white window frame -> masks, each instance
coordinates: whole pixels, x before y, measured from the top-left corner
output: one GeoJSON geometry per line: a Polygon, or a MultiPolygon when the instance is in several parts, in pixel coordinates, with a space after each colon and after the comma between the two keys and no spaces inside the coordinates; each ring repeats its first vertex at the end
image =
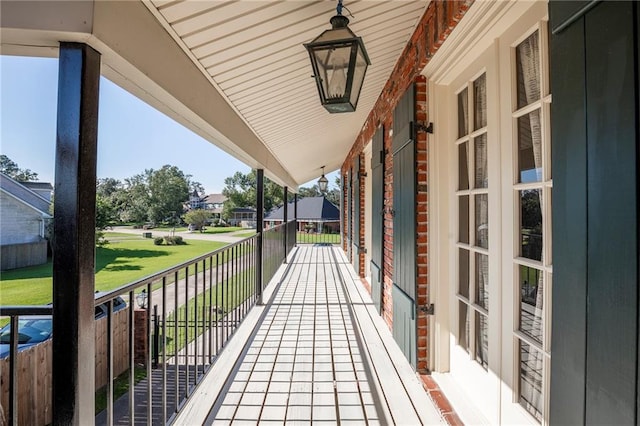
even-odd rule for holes
{"type": "Polygon", "coordinates": [[[503,140],[511,139],[512,143],[503,143],[502,156],[511,162],[511,173],[503,173],[503,202],[505,206],[512,205],[512,213],[510,217],[505,213],[503,220],[505,228],[511,227],[511,233],[507,232],[503,235],[504,258],[503,271],[503,282],[513,282],[513,287],[503,286],[503,305],[505,321],[503,331],[503,353],[512,353],[511,357],[506,357],[501,374],[503,382],[501,396],[503,409],[502,418],[505,423],[547,424],[549,402],[552,283],[551,212],[551,193],[552,187],[550,141],[550,105],[552,97],[550,93],[548,64],[549,50],[546,14],[530,14],[520,17],[500,38],[500,63],[501,73],[510,84],[501,86],[501,100],[507,100],[502,103],[501,122],[503,140]],[[517,130],[517,118],[540,108],[543,140],[543,174],[541,182],[518,183],[517,130]],[[520,278],[518,269],[520,265],[536,268],[544,274],[543,304],[544,318],[542,345],[519,330],[519,294],[514,293],[520,278]],[[517,105],[515,48],[535,31],[539,33],[541,62],[541,99],[519,109],[517,105]],[[542,421],[540,422],[519,403],[519,339],[542,352],[544,358],[543,373],[543,398],[542,421]],[[519,257],[520,247],[519,201],[517,197],[519,191],[528,189],[542,189],[543,241],[542,261],[519,257]]]}
{"type": "Polygon", "coordinates": [[[501,253],[500,220],[500,190],[501,186],[500,167],[496,167],[500,161],[499,139],[498,76],[497,45],[493,45],[473,61],[448,87],[446,94],[448,98],[448,141],[449,159],[448,176],[450,190],[448,200],[450,221],[449,228],[450,242],[446,250],[450,251],[449,272],[450,281],[449,296],[453,303],[449,307],[451,329],[450,348],[450,373],[459,381],[465,381],[466,393],[474,395],[479,407],[484,407],[483,416],[489,423],[497,424],[499,419],[500,381],[495,371],[500,371],[501,357],[500,352],[501,348],[500,267],[500,259],[493,253],[501,253]],[[467,136],[458,139],[457,95],[465,88],[472,92],[474,81],[484,73],[486,76],[487,110],[487,125],[484,129],[473,130],[473,105],[469,104],[469,127],[467,136]],[[468,307],[470,338],[469,353],[458,345],[459,315],[458,305],[462,299],[458,294],[459,272],[458,258],[459,248],[469,250],[469,300],[464,302],[468,307]],[[489,249],[476,247],[473,225],[475,218],[474,194],[487,194],[489,202],[488,220],[489,234],[489,249]],[[488,312],[475,303],[475,252],[489,256],[489,308],[488,312]],[[488,188],[474,189],[475,152],[470,141],[479,134],[487,134],[488,188]],[[486,370],[475,358],[475,310],[488,314],[488,366],[486,370]],[[470,189],[458,191],[458,145],[463,140],[469,141],[469,172],[470,189]],[[469,195],[469,244],[459,243],[459,220],[458,203],[460,194],[469,195]]]}

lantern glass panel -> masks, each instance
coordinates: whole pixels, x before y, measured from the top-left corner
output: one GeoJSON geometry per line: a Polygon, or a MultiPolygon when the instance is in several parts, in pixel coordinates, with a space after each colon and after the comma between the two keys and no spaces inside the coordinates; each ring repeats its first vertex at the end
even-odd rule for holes
{"type": "Polygon", "coordinates": [[[348,69],[349,65],[350,45],[338,47],[315,48],[314,55],[315,55],[325,99],[334,99],[344,97],[346,90],[348,69]]]}
{"type": "Polygon", "coordinates": [[[364,55],[362,48],[356,44],[355,48],[357,49],[357,52],[352,86],[350,94],[350,98],[351,104],[355,107],[357,104],[359,96],[362,86],[364,80],[365,74],[368,64],[367,60],[364,55]]]}

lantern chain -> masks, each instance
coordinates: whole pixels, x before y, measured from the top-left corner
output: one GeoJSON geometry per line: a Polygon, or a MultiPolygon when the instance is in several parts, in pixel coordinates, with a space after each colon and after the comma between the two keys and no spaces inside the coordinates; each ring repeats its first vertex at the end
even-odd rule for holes
{"type": "Polygon", "coordinates": [[[347,7],[343,5],[342,0],[338,0],[338,3],[336,9],[338,15],[342,15],[342,9],[344,8],[348,13],[351,18],[355,19],[354,15],[351,12],[347,7]]]}

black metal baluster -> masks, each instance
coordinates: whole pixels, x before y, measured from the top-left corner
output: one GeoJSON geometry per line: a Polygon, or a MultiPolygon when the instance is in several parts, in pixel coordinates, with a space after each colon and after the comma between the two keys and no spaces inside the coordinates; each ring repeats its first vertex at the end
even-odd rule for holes
{"type": "Polygon", "coordinates": [[[148,297],[146,309],[147,317],[146,316],[147,360],[147,425],[151,426],[153,418],[152,417],[153,404],[152,397],[153,384],[152,375],[152,355],[151,322],[151,307],[153,303],[152,290],[152,283],[147,283],[147,297],[148,297]]]}
{"type": "Polygon", "coordinates": [[[198,357],[199,353],[198,346],[198,335],[199,328],[198,313],[198,298],[199,294],[198,289],[198,262],[195,262],[194,265],[195,270],[194,277],[194,310],[193,317],[194,339],[193,338],[194,346],[194,384],[197,383],[198,373],[198,357]]]}
{"type": "Polygon", "coordinates": [[[113,358],[113,316],[113,301],[112,299],[107,302],[107,343],[107,374],[108,378],[107,385],[107,425],[109,426],[113,425],[113,358]]]}
{"type": "Polygon", "coordinates": [[[209,334],[208,361],[210,365],[212,362],[213,343],[212,324],[212,316],[214,311],[213,298],[214,285],[213,284],[213,257],[209,257],[209,318],[208,328],[209,334]]]}
{"type": "Polygon", "coordinates": [[[190,395],[190,380],[189,357],[189,350],[188,346],[189,340],[189,265],[185,269],[185,303],[184,307],[185,311],[185,320],[184,353],[185,381],[185,398],[188,398],[190,395]]]}
{"type": "Polygon", "coordinates": [[[180,314],[178,292],[179,294],[179,272],[175,270],[174,275],[174,312],[173,310],[174,328],[173,342],[174,352],[174,387],[175,391],[174,412],[178,412],[179,400],[179,385],[180,379],[179,370],[178,347],[179,325],[179,318],[180,314]]]}
{"type": "Polygon", "coordinates": [[[162,424],[167,424],[167,374],[166,351],[166,322],[167,316],[166,301],[167,297],[166,288],[166,276],[163,276],[162,281],[162,355],[162,424]]]}
{"type": "Polygon", "coordinates": [[[133,391],[135,383],[135,356],[134,352],[135,348],[134,330],[135,326],[134,310],[135,298],[133,290],[129,292],[129,325],[128,330],[129,336],[129,361],[128,365],[129,371],[129,424],[134,426],[135,418],[135,392],[133,391]]]}

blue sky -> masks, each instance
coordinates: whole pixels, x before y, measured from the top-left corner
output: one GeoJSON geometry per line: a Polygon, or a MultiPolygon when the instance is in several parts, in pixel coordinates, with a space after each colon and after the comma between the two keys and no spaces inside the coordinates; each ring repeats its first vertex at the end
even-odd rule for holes
{"type": "MultiPolygon", "coordinates": [[[[245,173],[251,170],[247,166],[106,79],[102,78],[100,84],[99,124],[97,173],[99,178],[110,177],[122,180],[150,168],[158,169],[167,164],[174,165],[203,185],[207,193],[221,192],[224,186],[224,179],[238,171],[245,173]]],[[[0,152],[13,160],[21,168],[29,169],[37,173],[41,181],[54,182],[57,87],[57,59],[0,56],[0,152]]],[[[336,178],[332,174],[328,176],[332,187],[336,178]]]]}

